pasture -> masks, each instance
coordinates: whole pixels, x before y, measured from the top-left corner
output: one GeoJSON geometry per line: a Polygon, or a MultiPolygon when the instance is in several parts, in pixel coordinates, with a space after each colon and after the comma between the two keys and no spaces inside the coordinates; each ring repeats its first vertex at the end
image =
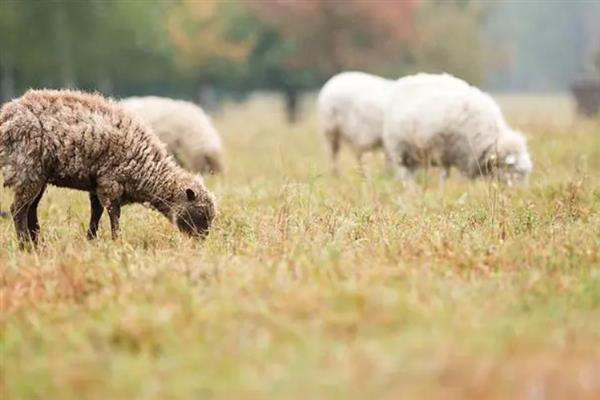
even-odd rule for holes
{"type": "MultiPolygon", "coordinates": [[[[568,98],[499,97],[511,122],[526,133],[535,168],[528,186],[508,189],[489,181],[468,182],[455,172],[442,190],[433,172],[420,177],[421,190],[405,190],[396,180],[382,173],[383,157],[368,157],[368,179],[357,173],[353,158],[343,150],[342,178],[331,177],[310,100],[305,106],[305,118],[296,126],[285,125],[279,104],[264,95],[241,105],[229,105],[214,119],[225,139],[227,171],[224,177],[209,177],[206,184],[219,197],[220,215],[204,243],[183,237],[162,215],[137,205],[123,208],[122,239],[112,242],[105,215],[97,242],[84,239],[89,216],[87,194],[50,188],[39,207],[43,242],[36,252],[19,252],[11,220],[0,220],[0,391],[3,399],[459,399],[599,399],[600,394],[600,122],[575,118],[568,98]]],[[[0,203],[7,210],[12,194],[3,187],[0,203]]]]}

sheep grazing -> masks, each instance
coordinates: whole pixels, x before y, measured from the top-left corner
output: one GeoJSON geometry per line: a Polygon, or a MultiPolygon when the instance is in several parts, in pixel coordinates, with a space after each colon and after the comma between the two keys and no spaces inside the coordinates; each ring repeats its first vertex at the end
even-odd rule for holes
{"type": "Polygon", "coordinates": [[[205,236],[214,217],[216,205],[213,195],[205,189],[202,179],[183,170],[168,155],[164,146],[144,123],[113,101],[98,95],[74,91],[30,90],[21,97],[4,105],[0,111],[0,164],[4,177],[4,185],[14,189],[14,202],[10,208],[21,247],[29,240],[36,244],[39,233],[37,208],[47,184],[88,191],[91,205],[91,217],[88,232],[88,239],[96,238],[98,225],[105,207],[108,211],[113,239],[118,237],[121,206],[130,203],[148,203],[174,223],[182,231],[193,236],[205,236]]]}
{"type": "Polygon", "coordinates": [[[408,92],[406,82],[398,81],[395,85],[385,112],[383,140],[385,149],[393,164],[399,167],[399,173],[402,178],[412,177],[416,168],[429,165],[442,167],[448,172],[453,165],[467,176],[473,178],[480,176],[493,176],[509,184],[526,179],[532,170],[532,165],[524,137],[508,126],[498,105],[490,96],[467,84],[457,84],[456,78],[445,75],[431,76],[432,85],[427,83],[427,79],[423,79],[408,92]],[[439,84],[446,79],[448,84],[439,84]]]}
{"type": "Polygon", "coordinates": [[[382,129],[384,109],[393,81],[365,73],[359,72],[343,72],[329,79],[320,92],[318,98],[318,110],[320,122],[320,130],[326,141],[331,156],[333,173],[339,176],[339,169],[338,158],[341,142],[345,142],[352,150],[362,171],[362,156],[365,152],[379,149],[382,145],[382,129]]]}
{"type": "Polygon", "coordinates": [[[167,146],[167,150],[173,155],[180,165],[192,171],[204,174],[211,173],[215,174],[223,172],[223,147],[221,139],[210,119],[200,107],[190,102],[159,97],[150,96],[146,97],[133,97],[122,100],[121,104],[131,111],[137,113],[152,129],[167,146]]]}

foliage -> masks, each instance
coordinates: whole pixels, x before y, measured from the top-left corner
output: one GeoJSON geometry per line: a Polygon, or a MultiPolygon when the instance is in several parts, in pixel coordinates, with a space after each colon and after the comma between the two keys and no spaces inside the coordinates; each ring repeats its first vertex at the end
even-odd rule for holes
{"type": "Polygon", "coordinates": [[[443,69],[479,82],[481,73],[481,48],[477,31],[480,22],[474,5],[469,1],[443,2],[419,2],[415,0],[315,0],[293,1],[251,0],[180,0],[116,1],[94,0],[6,0],[0,3],[0,75],[3,97],[7,98],[29,87],[78,87],[120,95],[151,93],[174,94],[190,98],[201,86],[214,86],[230,90],[272,89],[281,91],[287,96],[289,109],[295,108],[300,91],[315,88],[333,74],[342,70],[355,69],[396,77],[409,70],[426,69],[443,69]]]}
{"type": "Polygon", "coordinates": [[[410,0],[399,0],[366,2],[359,0],[340,1],[336,0],[313,0],[294,2],[275,2],[268,0],[249,0],[245,4],[256,40],[256,44],[249,60],[247,80],[251,85],[280,89],[286,94],[288,115],[291,122],[296,118],[297,98],[299,91],[316,87],[332,75],[344,69],[359,69],[374,72],[383,72],[386,66],[397,65],[402,62],[403,49],[410,39],[413,30],[412,17],[417,2],[410,0]]]}
{"type": "Polygon", "coordinates": [[[481,3],[465,2],[430,1],[425,3],[417,12],[416,37],[410,50],[411,58],[407,68],[412,72],[422,71],[435,72],[447,72],[462,78],[474,84],[481,84],[483,80],[483,44],[480,30],[483,11],[481,3]]]}
{"type": "Polygon", "coordinates": [[[166,23],[167,33],[175,49],[176,59],[182,68],[196,76],[206,76],[213,79],[219,79],[236,67],[244,64],[253,44],[251,37],[239,38],[233,34],[234,24],[238,13],[236,9],[237,3],[214,0],[197,1],[193,0],[184,0],[179,2],[174,2],[170,7],[166,23]],[[223,66],[229,66],[224,71],[223,66]]]}
{"type": "Polygon", "coordinates": [[[300,2],[274,2],[267,0],[250,0],[250,8],[256,15],[258,19],[277,29],[288,47],[287,52],[281,60],[282,67],[292,71],[296,70],[311,69],[318,71],[321,77],[327,77],[344,69],[361,69],[375,71],[383,65],[400,62],[402,44],[409,41],[413,32],[412,17],[417,1],[398,0],[365,2],[360,0],[339,1],[335,0],[312,0],[300,2]]]}
{"type": "Polygon", "coordinates": [[[155,1],[152,8],[144,2],[129,1],[75,0],[51,0],[47,1],[27,0],[8,0],[3,2],[0,18],[12,21],[11,26],[4,29],[0,38],[4,56],[13,58],[15,62],[14,69],[21,90],[27,87],[70,87],[75,86],[90,89],[102,89],[111,94],[117,85],[121,91],[127,91],[127,86],[138,87],[158,83],[168,68],[168,50],[161,31],[157,27],[164,10],[162,2],[155,1]],[[7,8],[12,12],[6,13],[7,8]]]}

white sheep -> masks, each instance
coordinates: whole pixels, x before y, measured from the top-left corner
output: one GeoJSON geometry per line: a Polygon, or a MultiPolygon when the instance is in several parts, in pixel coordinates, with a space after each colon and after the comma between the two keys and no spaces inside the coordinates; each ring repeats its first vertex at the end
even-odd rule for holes
{"type": "MultiPolygon", "coordinates": [[[[387,103],[384,107],[384,113],[387,111],[392,103],[395,111],[408,107],[422,94],[430,93],[433,91],[467,89],[471,86],[465,81],[445,73],[439,74],[420,73],[413,75],[409,75],[401,78],[394,82],[389,94],[387,103]]],[[[384,117],[382,124],[386,121],[384,117]]]]}
{"type": "Polygon", "coordinates": [[[382,134],[383,112],[393,81],[376,76],[361,72],[344,72],[330,78],[320,91],[318,98],[318,110],[320,122],[320,130],[326,141],[331,156],[334,174],[339,175],[338,156],[341,142],[345,142],[352,150],[362,171],[362,157],[363,153],[381,148],[382,144],[382,134]]]}
{"type": "Polygon", "coordinates": [[[200,107],[190,102],[154,96],[146,97],[133,97],[122,100],[121,104],[138,115],[149,124],[156,135],[167,145],[167,149],[181,165],[195,172],[205,173],[219,173],[223,171],[223,147],[221,139],[210,118],[200,107]]]}
{"type": "Polygon", "coordinates": [[[508,126],[499,107],[491,97],[473,86],[457,84],[456,78],[446,75],[431,76],[431,85],[425,79],[408,91],[406,81],[399,80],[394,86],[385,110],[383,137],[385,150],[392,163],[399,167],[399,173],[402,178],[412,177],[416,168],[430,165],[442,167],[448,173],[450,168],[454,166],[467,176],[473,178],[480,176],[494,176],[508,183],[524,180],[532,170],[532,165],[524,137],[519,133],[508,126]],[[443,80],[448,80],[447,84],[439,85],[443,80]]]}

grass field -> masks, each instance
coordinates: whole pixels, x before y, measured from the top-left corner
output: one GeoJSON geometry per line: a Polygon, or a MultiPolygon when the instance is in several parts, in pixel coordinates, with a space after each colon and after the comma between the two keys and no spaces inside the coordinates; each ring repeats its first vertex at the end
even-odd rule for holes
{"type": "MultiPolygon", "coordinates": [[[[508,98],[504,101],[517,105],[512,120],[527,133],[535,167],[528,186],[508,190],[486,181],[469,182],[454,174],[442,191],[432,173],[421,191],[405,191],[396,181],[380,173],[384,162],[375,156],[368,161],[369,180],[358,175],[352,158],[345,154],[341,179],[331,178],[312,112],[296,127],[285,126],[278,108],[265,99],[226,108],[216,120],[227,141],[228,175],[206,181],[220,200],[220,215],[207,241],[197,242],[180,235],[163,217],[138,205],[124,208],[122,240],[111,242],[107,220],[102,221],[100,240],[87,242],[84,234],[89,214],[86,194],[52,188],[39,206],[44,242],[36,252],[18,252],[12,222],[0,219],[0,398],[11,399],[600,399],[600,123],[578,120],[564,110],[568,102],[527,99],[528,109],[508,98]]],[[[3,188],[0,199],[4,209],[10,204],[11,193],[3,188]]]]}

